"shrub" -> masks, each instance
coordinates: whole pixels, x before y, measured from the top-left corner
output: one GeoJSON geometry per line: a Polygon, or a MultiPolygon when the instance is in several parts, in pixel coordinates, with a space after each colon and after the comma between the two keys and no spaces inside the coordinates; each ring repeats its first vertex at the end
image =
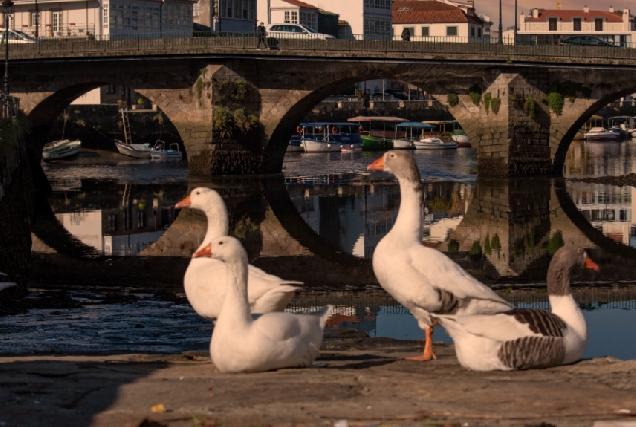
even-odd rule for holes
{"type": "Polygon", "coordinates": [[[482,254],[482,249],[480,244],[479,241],[474,241],[474,242],[469,251],[469,255],[473,258],[481,258],[482,254]]]}
{"type": "Polygon", "coordinates": [[[494,234],[491,240],[491,247],[493,251],[499,252],[501,249],[501,245],[500,240],[498,236],[498,234],[494,234]]]}
{"type": "Polygon", "coordinates": [[[489,255],[492,253],[491,246],[491,244],[489,234],[487,234],[485,238],[484,245],[484,252],[489,255]]]}
{"type": "Polygon", "coordinates": [[[448,248],[448,253],[450,254],[454,254],[459,252],[459,242],[456,240],[452,239],[449,241],[448,248]]]}
{"type": "Polygon", "coordinates": [[[526,100],[525,101],[523,107],[524,110],[527,114],[529,118],[533,119],[535,114],[535,102],[533,98],[529,97],[524,99],[526,100]]]}
{"type": "Polygon", "coordinates": [[[564,246],[564,242],[563,237],[561,231],[558,230],[557,232],[550,237],[546,250],[547,254],[551,256],[555,254],[560,247],[564,246]]]}
{"type": "Polygon", "coordinates": [[[457,94],[453,92],[450,92],[447,96],[447,101],[449,105],[449,106],[453,107],[459,104],[459,98],[457,94]]]}
{"type": "Polygon", "coordinates": [[[488,114],[491,104],[492,95],[491,92],[486,92],[483,97],[484,107],[487,114],[488,114]]]}
{"type": "Polygon", "coordinates": [[[548,105],[553,112],[558,115],[561,115],[563,109],[564,101],[563,96],[558,92],[549,92],[546,98],[548,105]]]}
{"type": "Polygon", "coordinates": [[[494,114],[498,114],[501,104],[501,98],[492,98],[491,103],[491,108],[494,114]]]}
{"type": "Polygon", "coordinates": [[[482,90],[476,83],[469,88],[469,95],[473,103],[477,106],[479,106],[481,100],[482,90]]]}

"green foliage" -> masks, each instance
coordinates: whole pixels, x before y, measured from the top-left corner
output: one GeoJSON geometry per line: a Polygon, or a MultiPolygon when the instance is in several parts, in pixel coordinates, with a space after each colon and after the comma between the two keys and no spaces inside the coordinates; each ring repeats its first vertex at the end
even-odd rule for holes
{"type": "Polygon", "coordinates": [[[143,98],[139,97],[137,100],[137,104],[141,106],[142,104],[143,106],[145,102],[143,98]]]}
{"type": "Polygon", "coordinates": [[[482,254],[482,249],[480,244],[478,240],[476,240],[472,245],[469,251],[469,255],[474,258],[481,258],[482,254]]]}
{"type": "Polygon", "coordinates": [[[163,113],[159,112],[157,112],[157,113],[153,115],[152,120],[156,122],[161,126],[163,126],[164,122],[164,118],[163,113]]]}
{"type": "Polygon", "coordinates": [[[524,102],[523,107],[524,110],[527,114],[529,118],[533,119],[535,115],[535,101],[532,97],[527,97],[524,102]]]}
{"type": "Polygon", "coordinates": [[[506,61],[507,64],[511,64],[512,63],[512,59],[511,59],[510,55],[508,55],[506,61]]]}
{"type": "Polygon", "coordinates": [[[234,96],[235,100],[240,102],[244,100],[247,94],[248,90],[248,85],[246,81],[244,80],[240,80],[234,83],[235,87],[235,92],[234,96]]]}
{"type": "Polygon", "coordinates": [[[436,195],[427,205],[431,212],[445,212],[451,209],[453,204],[452,200],[448,199],[444,199],[436,195]]]}
{"type": "Polygon", "coordinates": [[[452,238],[449,242],[448,247],[448,253],[451,254],[455,254],[459,252],[459,243],[457,240],[453,239],[452,238]]]}
{"type": "Polygon", "coordinates": [[[457,94],[453,92],[450,92],[447,96],[447,101],[449,105],[449,106],[453,107],[459,104],[459,98],[457,94]]]}
{"type": "Polygon", "coordinates": [[[490,237],[488,233],[485,238],[484,245],[484,251],[487,255],[491,255],[492,251],[490,239],[490,237]]]}
{"type": "Polygon", "coordinates": [[[232,127],[232,115],[230,115],[227,109],[223,107],[217,106],[213,111],[213,123],[214,129],[219,131],[221,137],[227,137],[231,135],[232,127]]]}
{"type": "Polygon", "coordinates": [[[560,247],[564,246],[564,242],[562,234],[560,230],[559,230],[553,234],[550,238],[547,246],[546,251],[548,255],[553,256],[557,251],[560,247]]]}
{"type": "Polygon", "coordinates": [[[498,252],[501,250],[501,245],[500,240],[498,234],[494,234],[491,240],[491,247],[493,251],[498,252]]]}
{"type": "Polygon", "coordinates": [[[495,98],[492,98],[491,101],[491,108],[494,114],[498,114],[501,104],[501,98],[497,98],[499,97],[495,98]]]}
{"type": "Polygon", "coordinates": [[[202,102],[203,84],[203,78],[199,77],[201,78],[198,78],[195,84],[195,89],[197,101],[199,106],[201,106],[202,102]]]}
{"type": "Polygon", "coordinates": [[[202,67],[204,68],[200,69],[200,73],[203,78],[205,78],[205,77],[207,73],[207,67],[202,67]]]}
{"type": "Polygon", "coordinates": [[[513,92],[512,97],[512,101],[515,107],[521,108],[523,106],[524,100],[524,99],[523,95],[517,92],[513,92]]]}
{"type": "Polygon", "coordinates": [[[473,103],[477,106],[479,106],[481,99],[482,91],[480,86],[476,84],[474,84],[469,88],[468,93],[473,103]]]}
{"type": "Polygon", "coordinates": [[[483,97],[484,107],[487,114],[488,114],[491,104],[492,95],[491,92],[486,92],[483,97]]]}
{"type": "Polygon", "coordinates": [[[546,100],[549,107],[555,114],[560,115],[562,114],[564,102],[563,96],[558,92],[551,92],[547,94],[546,100]]]}

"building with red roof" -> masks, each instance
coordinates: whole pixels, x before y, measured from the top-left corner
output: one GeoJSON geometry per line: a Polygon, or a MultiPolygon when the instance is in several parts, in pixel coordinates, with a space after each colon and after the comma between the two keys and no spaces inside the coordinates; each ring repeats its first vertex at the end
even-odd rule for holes
{"type": "MultiPolygon", "coordinates": [[[[537,8],[531,9],[528,15],[519,16],[518,39],[522,42],[529,42],[546,44],[558,43],[558,41],[571,36],[593,36],[618,45],[624,45],[631,42],[636,29],[633,18],[629,9],[615,10],[612,6],[607,10],[592,10],[587,6],[577,10],[553,9],[543,9],[537,8]]],[[[507,31],[506,36],[512,37],[512,31],[507,31]]]]}
{"type": "Polygon", "coordinates": [[[392,3],[393,35],[400,35],[406,27],[410,32],[411,40],[416,40],[429,37],[457,37],[459,41],[468,41],[472,39],[488,37],[491,22],[484,17],[476,15],[473,1],[465,3],[450,1],[416,0],[397,0],[392,3]]]}

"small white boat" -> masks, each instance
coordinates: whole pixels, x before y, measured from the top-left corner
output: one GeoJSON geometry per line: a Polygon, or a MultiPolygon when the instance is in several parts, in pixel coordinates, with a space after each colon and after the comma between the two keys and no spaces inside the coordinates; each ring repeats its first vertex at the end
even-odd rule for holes
{"type": "Polygon", "coordinates": [[[303,148],[306,153],[319,152],[341,152],[341,144],[336,142],[324,141],[306,138],[301,138],[301,144],[303,148]]]}
{"type": "Polygon", "coordinates": [[[416,122],[404,122],[395,126],[395,136],[392,141],[393,149],[415,149],[415,141],[426,137],[423,131],[432,130],[434,126],[426,123],[416,122]],[[404,135],[400,137],[397,135],[404,135]]]}
{"type": "Polygon", "coordinates": [[[60,140],[51,142],[44,145],[43,150],[42,156],[44,161],[65,158],[75,155],[80,151],[81,145],[81,141],[77,140],[62,139],[64,140],[60,140]]]}
{"type": "Polygon", "coordinates": [[[115,139],[114,141],[119,153],[136,158],[150,158],[152,149],[151,145],[147,143],[143,144],[138,144],[126,143],[120,140],[115,139]]]}
{"type": "Polygon", "coordinates": [[[600,141],[619,140],[621,137],[620,133],[611,131],[603,127],[592,127],[589,131],[584,134],[586,141],[600,141]]]}
{"type": "Polygon", "coordinates": [[[457,142],[445,142],[439,138],[435,137],[429,137],[427,138],[423,138],[419,140],[414,140],[415,149],[457,149],[457,142]]]}
{"type": "Polygon", "coordinates": [[[178,160],[182,159],[182,152],[180,152],[178,144],[174,143],[170,144],[168,149],[165,148],[165,143],[162,141],[157,141],[153,147],[150,152],[150,156],[152,160],[178,160]]]}

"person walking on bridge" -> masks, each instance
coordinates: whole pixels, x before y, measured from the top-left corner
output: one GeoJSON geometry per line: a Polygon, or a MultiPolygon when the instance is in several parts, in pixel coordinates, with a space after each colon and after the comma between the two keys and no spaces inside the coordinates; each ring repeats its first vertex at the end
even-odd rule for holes
{"type": "Polygon", "coordinates": [[[268,48],[266,39],[267,33],[263,22],[260,22],[259,26],[257,27],[258,41],[257,49],[261,49],[261,44],[263,44],[264,48],[268,48]]]}

